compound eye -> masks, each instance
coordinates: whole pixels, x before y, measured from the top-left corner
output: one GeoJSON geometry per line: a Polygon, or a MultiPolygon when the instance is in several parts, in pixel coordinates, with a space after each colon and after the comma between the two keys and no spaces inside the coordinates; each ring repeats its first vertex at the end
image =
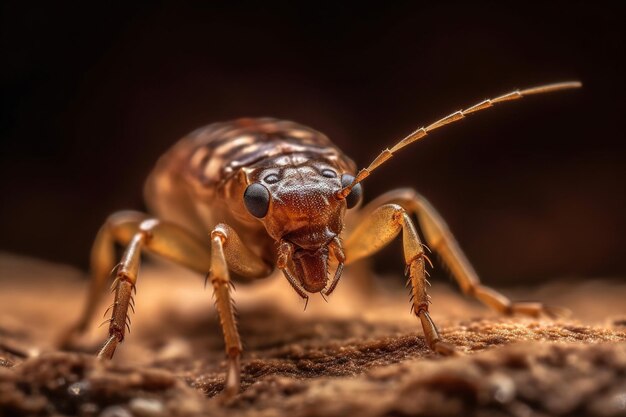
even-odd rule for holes
{"type": "MultiPolygon", "coordinates": [[[[351,189],[351,191],[346,198],[347,208],[350,209],[354,207],[361,201],[362,197],[362,187],[360,183],[351,189]]],[[[355,178],[354,176],[347,174],[343,174],[341,178],[342,187],[345,187],[351,184],[355,178]]]]}
{"type": "Polygon", "coordinates": [[[269,208],[270,198],[270,194],[268,189],[260,183],[253,183],[247,187],[244,193],[244,203],[247,209],[254,217],[261,218],[265,217],[269,208]]]}

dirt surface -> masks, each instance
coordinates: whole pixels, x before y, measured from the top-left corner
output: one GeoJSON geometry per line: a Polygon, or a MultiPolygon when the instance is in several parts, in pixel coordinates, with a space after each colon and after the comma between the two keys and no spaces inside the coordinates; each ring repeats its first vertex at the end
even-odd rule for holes
{"type": "Polygon", "coordinates": [[[96,362],[93,354],[108,332],[94,323],[93,330],[80,341],[79,352],[58,352],[54,347],[55,337],[76,318],[82,307],[86,284],[82,273],[72,268],[3,254],[0,258],[0,416],[26,415],[137,416],[407,416],[411,415],[470,416],[626,415],[626,284],[603,281],[565,281],[526,291],[506,292],[516,299],[534,299],[569,308],[573,316],[556,320],[502,317],[459,295],[454,286],[434,285],[432,314],[445,339],[458,347],[459,356],[443,358],[430,352],[425,346],[418,320],[409,314],[409,302],[400,277],[370,280],[362,267],[351,268],[327,304],[319,297],[314,297],[307,308],[279,275],[252,285],[238,285],[235,294],[240,315],[240,328],[245,347],[241,394],[225,404],[218,396],[224,381],[223,341],[211,299],[211,289],[203,290],[201,277],[170,265],[147,264],[140,273],[132,331],[109,364],[96,362]]]}

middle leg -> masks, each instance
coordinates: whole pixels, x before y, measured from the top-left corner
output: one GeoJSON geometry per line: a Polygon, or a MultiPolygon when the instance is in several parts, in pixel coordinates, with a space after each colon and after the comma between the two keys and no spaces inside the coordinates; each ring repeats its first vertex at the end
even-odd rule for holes
{"type": "Polygon", "coordinates": [[[411,285],[411,294],[412,310],[421,322],[427,344],[434,351],[444,354],[451,354],[455,351],[452,346],[442,341],[437,329],[429,314],[429,306],[430,300],[426,288],[428,284],[425,275],[425,254],[421,242],[410,217],[402,207],[394,204],[388,204],[380,207],[364,218],[345,242],[346,265],[376,252],[388,244],[402,231],[403,249],[406,267],[411,285]]]}

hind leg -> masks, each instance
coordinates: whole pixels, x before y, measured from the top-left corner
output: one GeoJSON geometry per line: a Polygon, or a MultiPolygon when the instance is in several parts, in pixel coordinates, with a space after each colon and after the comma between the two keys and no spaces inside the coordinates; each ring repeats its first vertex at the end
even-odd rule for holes
{"type": "Polygon", "coordinates": [[[560,309],[546,306],[538,302],[514,302],[499,292],[487,286],[483,285],[474,269],[459,246],[444,220],[426,199],[412,189],[393,190],[378,197],[364,208],[364,215],[381,204],[392,203],[398,204],[417,217],[428,245],[440,255],[464,293],[477,299],[484,304],[504,314],[523,314],[535,317],[544,314],[552,316],[561,312],[560,309]]]}

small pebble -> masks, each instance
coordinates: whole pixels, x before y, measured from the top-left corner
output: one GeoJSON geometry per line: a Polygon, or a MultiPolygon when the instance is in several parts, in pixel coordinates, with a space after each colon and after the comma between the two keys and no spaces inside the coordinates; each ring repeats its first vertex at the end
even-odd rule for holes
{"type": "Polygon", "coordinates": [[[76,397],[80,397],[86,395],[90,388],[90,385],[88,381],[79,381],[68,386],[67,390],[70,396],[76,397]]]}
{"type": "Polygon", "coordinates": [[[140,398],[136,398],[131,400],[129,404],[130,409],[135,415],[143,417],[154,417],[163,415],[164,409],[163,403],[159,400],[155,399],[140,398]]]}
{"type": "Polygon", "coordinates": [[[0,367],[6,367],[8,368],[14,366],[13,362],[5,358],[0,358],[0,367]]]}
{"type": "Polygon", "coordinates": [[[516,394],[516,389],[514,381],[508,376],[500,373],[496,373],[489,379],[493,387],[493,396],[496,401],[500,403],[504,404],[508,403],[514,399],[516,394]]]}
{"type": "Polygon", "coordinates": [[[79,408],[80,412],[79,415],[87,417],[88,416],[95,416],[97,415],[98,407],[96,404],[90,402],[86,402],[86,403],[81,404],[79,408]]]}
{"type": "Polygon", "coordinates": [[[106,408],[100,413],[99,417],[133,417],[130,411],[129,411],[125,408],[121,406],[110,406],[106,408]]]}

